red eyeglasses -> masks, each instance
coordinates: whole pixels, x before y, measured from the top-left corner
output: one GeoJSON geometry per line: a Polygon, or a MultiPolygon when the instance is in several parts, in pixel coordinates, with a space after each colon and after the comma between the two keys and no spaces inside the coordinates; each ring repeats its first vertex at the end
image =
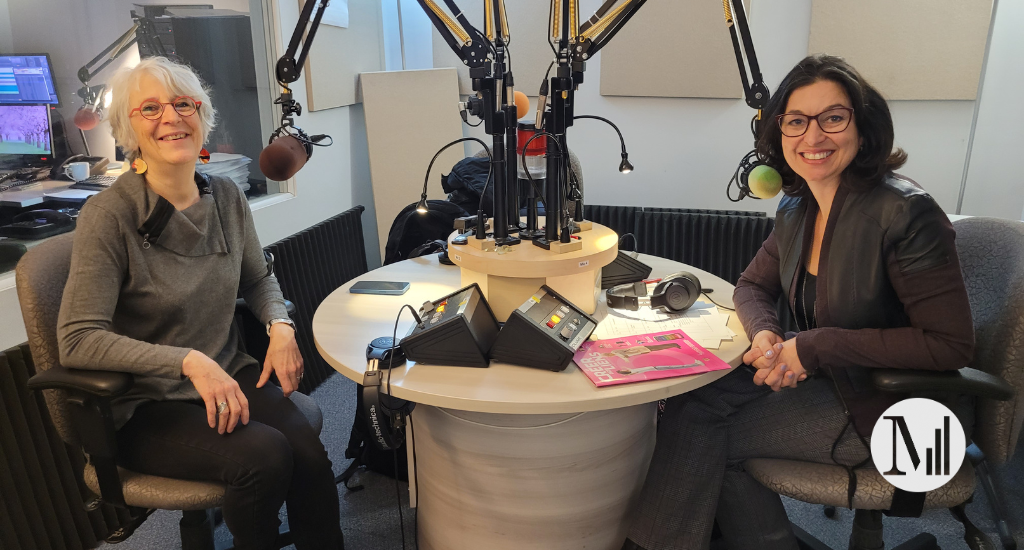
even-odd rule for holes
{"type": "Polygon", "coordinates": [[[164,112],[165,105],[170,105],[179,115],[184,117],[193,115],[203,103],[188,96],[178,96],[168,103],[164,103],[151,99],[146,100],[138,107],[129,112],[130,118],[137,111],[145,118],[151,120],[156,120],[161,118],[164,112]]]}

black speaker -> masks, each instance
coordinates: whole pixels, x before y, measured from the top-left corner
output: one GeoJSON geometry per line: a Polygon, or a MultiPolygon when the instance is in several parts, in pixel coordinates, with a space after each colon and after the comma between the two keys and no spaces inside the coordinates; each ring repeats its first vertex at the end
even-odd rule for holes
{"type": "Polygon", "coordinates": [[[539,290],[509,316],[491,349],[491,358],[496,361],[560,372],[566,367],[581,344],[590,336],[597,326],[597,321],[548,287],[543,285],[539,290]]]}
{"type": "Polygon", "coordinates": [[[474,283],[440,299],[424,304],[419,313],[421,320],[409,335],[403,338],[400,343],[406,357],[418,363],[474,367],[487,367],[489,363],[488,353],[498,334],[499,328],[497,320],[486,301],[478,285],[474,283]]]}

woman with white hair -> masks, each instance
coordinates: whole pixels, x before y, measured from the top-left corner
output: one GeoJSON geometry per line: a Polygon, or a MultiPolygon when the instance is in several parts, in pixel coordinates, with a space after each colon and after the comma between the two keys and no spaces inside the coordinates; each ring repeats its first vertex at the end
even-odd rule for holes
{"type": "Polygon", "coordinates": [[[245,197],[230,180],[196,173],[196,161],[210,158],[203,145],[214,125],[216,113],[198,77],[187,67],[156,56],[118,74],[110,83],[114,95],[108,117],[117,143],[133,163],[110,188],[91,198],[82,208],[74,238],[71,269],[59,315],[58,336],[62,364],[68,367],[129,372],[134,375],[134,387],[112,403],[121,465],[137,472],[180,479],[216,481],[227,484],[222,513],[239,549],[274,548],[279,525],[278,510],[287,501],[289,522],[298,549],[343,549],[338,497],[330,460],[316,432],[287,396],[297,388],[304,369],[277,280],[269,272],[245,197]],[[235,299],[239,290],[255,314],[265,323],[271,340],[264,365],[238,350],[238,334],[233,321],[235,299]],[[282,387],[266,383],[275,373],[282,387]]]}

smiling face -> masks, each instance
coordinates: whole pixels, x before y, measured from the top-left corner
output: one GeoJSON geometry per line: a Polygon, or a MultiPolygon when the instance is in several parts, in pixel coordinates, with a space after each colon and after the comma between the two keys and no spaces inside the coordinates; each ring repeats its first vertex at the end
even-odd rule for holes
{"type": "MultiPolygon", "coordinates": [[[[861,142],[854,117],[846,129],[837,133],[824,133],[816,120],[810,122],[805,133],[798,137],[781,136],[783,154],[789,166],[811,186],[838,186],[841,174],[857,155],[861,142]]],[[[851,101],[842,86],[830,80],[820,80],[795,90],[789,96],[785,112],[814,116],[836,107],[852,108],[851,101]]]]}
{"type": "MultiPolygon", "coordinates": [[[[164,105],[162,116],[154,120],[147,119],[137,111],[131,115],[130,121],[139,145],[142,158],[152,167],[158,168],[167,165],[195,164],[203,145],[198,113],[188,116],[181,116],[169,105],[164,105]]],[[[177,95],[168,91],[159,80],[147,73],[138,80],[138,89],[129,93],[129,104],[133,110],[148,100],[153,100],[163,103],[170,103],[177,95]]]]}

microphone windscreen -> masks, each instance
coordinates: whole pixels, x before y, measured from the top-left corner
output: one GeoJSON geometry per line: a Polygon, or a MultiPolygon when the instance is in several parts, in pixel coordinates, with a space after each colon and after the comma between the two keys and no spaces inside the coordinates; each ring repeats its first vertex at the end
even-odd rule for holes
{"type": "Polygon", "coordinates": [[[259,159],[259,165],[260,169],[266,177],[274,181],[284,181],[290,178],[302,168],[307,160],[307,155],[304,147],[300,141],[293,136],[287,135],[275,140],[262,150],[259,159]]]}
{"type": "Polygon", "coordinates": [[[522,92],[518,91],[514,91],[514,100],[517,110],[517,120],[527,116],[530,110],[530,103],[528,97],[522,92]]]}
{"type": "Polygon", "coordinates": [[[751,170],[747,180],[748,187],[753,195],[761,199],[769,199],[775,197],[780,191],[782,187],[782,178],[778,171],[771,167],[766,165],[759,165],[751,170]]]}
{"type": "Polygon", "coordinates": [[[84,107],[79,109],[74,116],[74,125],[81,130],[90,130],[96,127],[100,120],[99,114],[89,108],[84,107]]]}

